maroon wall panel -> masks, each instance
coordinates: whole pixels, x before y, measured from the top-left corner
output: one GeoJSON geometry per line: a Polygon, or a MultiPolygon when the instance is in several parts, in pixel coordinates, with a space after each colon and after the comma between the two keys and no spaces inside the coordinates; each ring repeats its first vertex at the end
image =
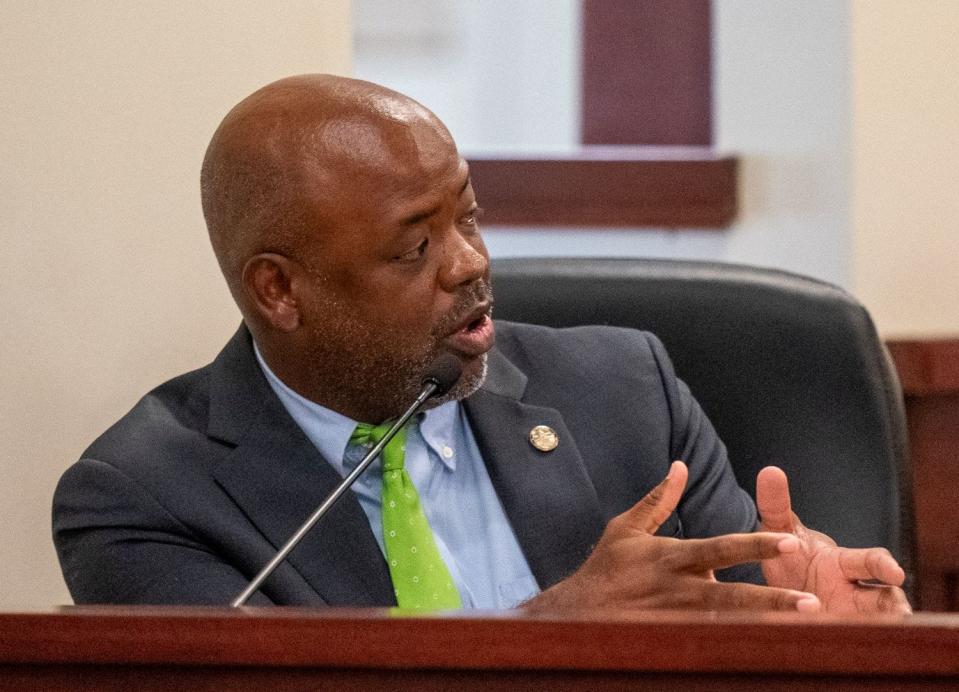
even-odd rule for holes
{"type": "Polygon", "coordinates": [[[591,144],[708,145],[712,142],[711,107],[711,5],[710,0],[583,0],[582,143],[591,144]]]}

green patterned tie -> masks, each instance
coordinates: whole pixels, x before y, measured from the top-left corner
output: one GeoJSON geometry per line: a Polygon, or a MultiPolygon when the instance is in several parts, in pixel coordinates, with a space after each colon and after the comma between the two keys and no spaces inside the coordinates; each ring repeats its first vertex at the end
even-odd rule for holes
{"type": "MultiPolygon", "coordinates": [[[[417,492],[404,467],[406,431],[404,426],[382,451],[383,467],[382,510],[383,538],[391,576],[398,605],[402,608],[427,609],[456,609],[462,607],[460,596],[436,546],[430,526],[420,504],[417,492]]],[[[349,440],[354,444],[375,443],[382,439],[391,426],[389,422],[376,427],[360,422],[349,440]]]]}

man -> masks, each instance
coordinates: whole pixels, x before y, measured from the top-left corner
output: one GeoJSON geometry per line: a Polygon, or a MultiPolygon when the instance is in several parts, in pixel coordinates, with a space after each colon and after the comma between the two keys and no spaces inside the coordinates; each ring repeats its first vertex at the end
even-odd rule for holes
{"type": "Polygon", "coordinates": [[[313,74],[281,80],[254,93],[229,112],[211,141],[202,170],[204,212],[215,253],[245,324],[212,365],[160,386],[100,438],[63,477],[54,500],[54,536],[67,582],[77,602],[228,603],[356,462],[382,423],[398,416],[417,395],[425,368],[440,354],[453,353],[464,371],[449,393],[411,426],[254,596],[257,603],[522,608],[550,612],[668,607],[907,612],[902,570],[884,549],[847,550],[803,526],[791,511],[786,477],[770,467],[757,478],[758,511],[734,481],[721,443],[653,336],[638,332],[594,327],[562,330],[499,323],[494,344],[488,257],[477,227],[479,212],[467,169],[446,129],[427,109],[398,93],[361,81],[313,74]]]}

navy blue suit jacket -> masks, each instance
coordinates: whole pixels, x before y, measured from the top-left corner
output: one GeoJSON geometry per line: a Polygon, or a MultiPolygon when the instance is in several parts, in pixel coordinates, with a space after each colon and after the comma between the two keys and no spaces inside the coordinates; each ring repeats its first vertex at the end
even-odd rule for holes
{"type": "MultiPolygon", "coordinates": [[[[170,381],[145,396],[126,416],[102,435],[62,477],[54,498],[52,531],[65,578],[76,603],[227,604],[341,480],[282,407],[256,364],[248,331],[242,327],[211,365],[170,381]]],[[[488,379],[464,404],[493,483],[539,585],[544,589],[572,573],[586,558],[609,519],[630,507],[664,477],[672,460],[685,459],[690,471],[689,485],[680,506],[661,529],[660,534],[699,537],[754,530],[757,516],[752,500],[737,485],[721,442],[685,385],[676,378],[662,345],[650,334],[617,328],[583,327],[561,330],[502,322],[497,325],[497,347],[490,353],[488,379]],[[527,439],[535,425],[551,426],[561,441],[553,452],[538,452],[527,439]]],[[[366,606],[395,604],[386,564],[359,503],[349,492],[268,580],[250,603],[366,606]]],[[[726,570],[725,578],[761,581],[756,565],[726,570]]]]}

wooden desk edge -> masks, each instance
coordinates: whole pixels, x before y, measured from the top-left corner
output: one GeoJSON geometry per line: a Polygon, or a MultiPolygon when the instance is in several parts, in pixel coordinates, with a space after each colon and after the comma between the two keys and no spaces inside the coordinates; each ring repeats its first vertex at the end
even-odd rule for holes
{"type": "Polygon", "coordinates": [[[0,664],[42,664],[97,663],[136,665],[433,669],[546,671],[724,672],[959,677],[959,616],[922,614],[904,618],[843,618],[786,614],[760,615],[656,612],[621,619],[530,617],[520,613],[401,617],[384,610],[304,609],[148,608],[69,608],[57,612],[0,614],[0,664]]]}

